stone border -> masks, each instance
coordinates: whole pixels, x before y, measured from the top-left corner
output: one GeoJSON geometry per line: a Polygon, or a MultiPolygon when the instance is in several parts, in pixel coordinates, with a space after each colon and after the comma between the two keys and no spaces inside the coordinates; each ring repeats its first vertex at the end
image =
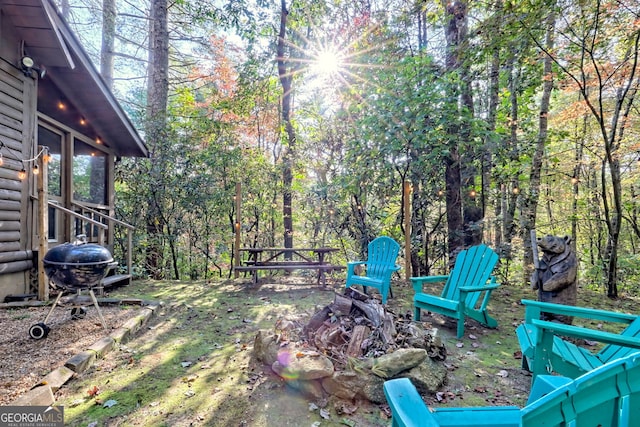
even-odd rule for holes
{"type": "Polygon", "coordinates": [[[85,350],[75,355],[66,361],[64,365],[52,371],[28,391],[9,404],[13,406],[52,406],[55,402],[54,393],[70,380],[75,374],[79,374],[87,370],[98,358],[102,358],[120,345],[134,338],[136,333],[155,316],[164,305],[163,303],[138,299],[121,299],[120,305],[140,305],[141,307],[137,314],[123,325],[106,336],[97,341],[85,350]]]}

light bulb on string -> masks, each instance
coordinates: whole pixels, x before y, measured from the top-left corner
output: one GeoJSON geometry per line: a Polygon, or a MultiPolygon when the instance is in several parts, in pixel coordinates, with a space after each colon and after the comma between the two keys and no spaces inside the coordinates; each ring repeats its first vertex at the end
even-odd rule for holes
{"type": "Polygon", "coordinates": [[[25,179],[27,174],[26,175],[26,170],[23,168],[18,174],[18,176],[20,180],[24,180],[25,179]]]}
{"type": "Polygon", "coordinates": [[[34,165],[32,169],[32,172],[34,175],[38,175],[40,171],[39,172],[39,168],[38,165],[34,165]]]}
{"type": "Polygon", "coordinates": [[[0,166],[3,165],[4,162],[2,153],[0,153],[0,166]]]}

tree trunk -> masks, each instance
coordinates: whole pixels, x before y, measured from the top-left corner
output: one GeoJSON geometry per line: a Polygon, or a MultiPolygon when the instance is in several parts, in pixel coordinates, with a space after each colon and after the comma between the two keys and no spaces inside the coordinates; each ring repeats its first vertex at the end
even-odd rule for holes
{"type": "Polygon", "coordinates": [[[116,0],[103,0],[103,11],[102,34],[101,53],[101,64],[100,62],[101,75],[110,90],[113,88],[114,47],[116,24],[116,0]]]}
{"type": "MultiPolygon", "coordinates": [[[[494,132],[496,128],[498,106],[500,101],[499,97],[500,79],[500,69],[501,65],[500,58],[500,49],[497,45],[492,48],[491,57],[491,62],[489,72],[489,98],[487,116],[487,120],[488,134],[494,132]]],[[[481,207],[483,218],[486,214],[487,200],[491,192],[490,187],[491,175],[493,159],[493,143],[486,136],[484,146],[485,147],[482,159],[482,172],[481,170],[482,182],[481,207]]],[[[494,21],[498,26],[502,19],[502,0],[496,0],[493,6],[494,12],[494,21]]],[[[499,248],[502,242],[501,229],[497,226],[495,229],[495,234],[494,247],[499,248]]],[[[501,205],[497,202],[497,206],[501,205]]]]}
{"type": "Polygon", "coordinates": [[[288,13],[285,0],[281,0],[280,30],[279,31],[277,47],[277,59],[279,80],[283,89],[282,102],[282,118],[286,133],[287,143],[284,149],[282,170],[283,188],[283,215],[284,237],[284,248],[293,248],[293,231],[292,204],[292,194],[293,176],[292,172],[294,155],[296,142],[296,136],[295,131],[291,122],[291,103],[292,77],[293,73],[288,70],[285,58],[286,44],[286,32],[288,13]]]}
{"type": "Polygon", "coordinates": [[[162,278],[162,232],[163,228],[161,210],[163,195],[163,165],[169,160],[160,154],[162,148],[166,143],[166,115],[168,92],[168,48],[169,44],[167,0],[152,0],[150,6],[149,35],[149,62],[147,96],[146,141],[150,148],[150,187],[148,207],[146,222],[149,242],[146,254],[146,264],[154,278],[162,278]]]}
{"type": "MultiPolygon", "coordinates": [[[[553,61],[551,57],[545,56],[543,67],[543,91],[540,102],[539,125],[538,135],[530,173],[529,194],[524,200],[522,215],[522,237],[524,245],[523,266],[523,284],[529,285],[533,265],[533,259],[531,241],[530,236],[531,230],[535,228],[541,180],[541,172],[545,145],[547,140],[548,128],[548,117],[550,98],[553,87],[553,61]]],[[[555,30],[555,12],[552,8],[546,20],[546,35],[545,48],[549,51],[553,51],[555,30]]]]}
{"type": "MultiPolygon", "coordinates": [[[[450,263],[453,259],[453,255],[463,246],[464,238],[464,224],[462,212],[462,195],[461,168],[459,150],[460,129],[454,123],[450,123],[449,134],[449,155],[445,162],[446,204],[448,235],[448,251],[451,256],[450,263]]],[[[461,36],[464,32],[466,17],[466,4],[460,0],[445,4],[448,20],[445,30],[445,35],[447,46],[445,60],[446,71],[451,73],[460,71],[460,54],[461,36]]],[[[460,89],[456,95],[457,99],[460,95],[460,89]]]]}

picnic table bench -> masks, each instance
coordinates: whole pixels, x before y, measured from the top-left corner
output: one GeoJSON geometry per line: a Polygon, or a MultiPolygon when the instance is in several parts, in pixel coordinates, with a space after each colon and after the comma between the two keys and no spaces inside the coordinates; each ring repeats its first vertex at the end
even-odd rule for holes
{"type": "Polygon", "coordinates": [[[317,284],[326,285],[326,273],[344,270],[345,266],[329,264],[327,255],[338,250],[337,248],[324,247],[318,248],[264,248],[256,247],[254,248],[241,248],[240,251],[248,254],[247,259],[240,265],[234,267],[234,271],[241,272],[249,272],[252,276],[253,284],[258,283],[258,271],[274,271],[317,270],[317,284]]]}

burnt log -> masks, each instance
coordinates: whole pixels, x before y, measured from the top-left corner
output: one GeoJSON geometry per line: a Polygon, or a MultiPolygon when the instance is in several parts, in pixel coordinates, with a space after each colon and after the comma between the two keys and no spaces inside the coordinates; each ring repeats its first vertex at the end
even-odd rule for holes
{"type": "Polygon", "coordinates": [[[368,338],[371,332],[370,328],[364,325],[356,325],[353,329],[347,349],[346,354],[350,357],[361,357],[363,353],[362,344],[365,339],[368,338]]]}
{"type": "Polygon", "coordinates": [[[329,307],[334,314],[340,316],[348,316],[351,311],[353,303],[353,299],[349,297],[335,293],[334,297],[334,301],[329,307]]]}

